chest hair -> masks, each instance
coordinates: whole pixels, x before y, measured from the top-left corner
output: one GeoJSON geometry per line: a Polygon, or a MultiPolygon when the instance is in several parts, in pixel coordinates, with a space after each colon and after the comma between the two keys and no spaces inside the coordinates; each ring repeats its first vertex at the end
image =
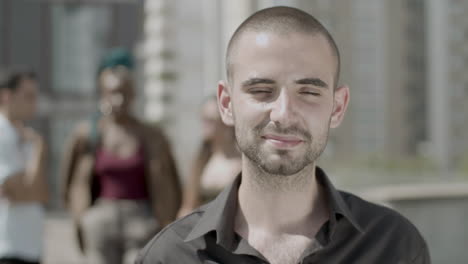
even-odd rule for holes
{"type": "Polygon", "coordinates": [[[299,262],[301,256],[308,247],[312,244],[313,240],[308,237],[300,235],[287,234],[279,236],[273,236],[258,234],[253,234],[249,239],[249,243],[256,249],[265,256],[270,263],[275,264],[294,264],[299,262]]]}

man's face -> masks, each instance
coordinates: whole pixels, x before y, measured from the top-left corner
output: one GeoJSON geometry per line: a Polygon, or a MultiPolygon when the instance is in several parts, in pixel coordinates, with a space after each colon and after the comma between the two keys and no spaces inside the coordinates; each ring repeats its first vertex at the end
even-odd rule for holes
{"type": "Polygon", "coordinates": [[[234,126],[239,147],[245,156],[256,164],[265,172],[278,175],[291,175],[297,173],[315,161],[325,148],[330,126],[335,127],[340,123],[348,98],[348,87],[340,87],[334,92],[334,78],[336,71],[336,60],[326,39],[320,35],[309,35],[298,33],[292,33],[286,36],[281,36],[274,33],[256,32],[246,32],[239,38],[231,56],[232,74],[228,87],[220,83],[218,94],[223,121],[234,126]]]}
{"type": "Polygon", "coordinates": [[[18,87],[13,91],[9,92],[7,104],[11,112],[15,118],[23,121],[30,120],[35,115],[37,106],[37,99],[38,85],[36,80],[30,79],[22,79],[19,83],[18,87]]]}

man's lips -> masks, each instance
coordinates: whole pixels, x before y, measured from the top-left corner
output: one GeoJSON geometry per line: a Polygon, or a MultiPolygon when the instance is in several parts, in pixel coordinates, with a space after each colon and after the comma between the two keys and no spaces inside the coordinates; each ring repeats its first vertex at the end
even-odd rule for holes
{"type": "Polygon", "coordinates": [[[262,138],[263,138],[277,147],[284,148],[288,148],[296,146],[305,141],[300,138],[295,136],[285,135],[279,135],[267,134],[262,136],[262,138]]]}

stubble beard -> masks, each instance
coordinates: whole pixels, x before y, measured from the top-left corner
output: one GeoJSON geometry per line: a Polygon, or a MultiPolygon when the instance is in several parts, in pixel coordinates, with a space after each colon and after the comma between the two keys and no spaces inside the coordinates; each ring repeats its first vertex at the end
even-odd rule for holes
{"type": "Polygon", "coordinates": [[[314,177],[311,174],[314,170],[315,161],[323,152],[326,146],[328,138],[328,129],[318,134],[314,137],[304,129],[296,127],[282,128],[275,127],[274,125],[264,125],[260,124],[250,131],[235,125],[235,131],[237,143],[240,150],[246,159],[246,163],[250,165],[250,170],[255,176],[253,177],[259,186],[263,188],[268,187],[275,190],[279,190],[292,189],[297,190],[305,186],[314,177]],[[269,156],[273,154],[266,150],[261,138],[263,131],[297,135],[304,139],[305,149],[299,156],[295,157],[292,155],[291,150],[275,150],[274,155],[281,157],[281,160],[272,160],[269,156]]]}

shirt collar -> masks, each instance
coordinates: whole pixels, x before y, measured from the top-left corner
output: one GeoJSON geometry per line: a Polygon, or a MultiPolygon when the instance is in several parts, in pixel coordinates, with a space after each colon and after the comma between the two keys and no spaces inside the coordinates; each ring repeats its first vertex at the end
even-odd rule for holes
{"type": "MultiPolygon", "coordinates": [[[[238,191],[241,181],[241,173],[236,178],[234,182],[227,187],[218,195],[216,199],[200,209],[205,212],[187,236],[184,241],[188,242],[203,236],[210,232],[215,231],[218,244],[228,249],[232,248],[235,236],[234,229],[234,224],[238,201],[238,191]]],[[[341,195],[332,184],[325,173],[321,168],[316,167],[316,174],[318,182],[325,188],[328,202],[331,210],[330,219],[330,230],[329,239],[332,237],[338,220],[337,216],[341,216],[346,218],[356,230],[362,233],[362,228],[358,223],[355,217],[341,195]]]]}
{"type": "Polygon", "coordinates": [[[216,231],[217,243],[226,248],[231,248],[234,237],[234,224],[238,201],[238,191],[241,181],[241,173],[235,178],[234,182],[227,187],[211,202],[203,207],[205,208],[204,213],[192,230],[188,235],[184,241],[187,242],[203,236],[212,231],[216,231]]]}
{"type": "Polygon", "coordinates": [[[348,205],[344,200],[342,195],[333,185],[324,171],[320,167],[316,167],[316,174],[317,180],[324,188],[328,202],[331,211],[330,218],[330,238],[332,237],[335,230],[336,229],[337,217],[344,217],[348,221],[349,221],[354,228],[361,233],[364,231],[357,221],[355,215],[351,211],[348,205]]]}

